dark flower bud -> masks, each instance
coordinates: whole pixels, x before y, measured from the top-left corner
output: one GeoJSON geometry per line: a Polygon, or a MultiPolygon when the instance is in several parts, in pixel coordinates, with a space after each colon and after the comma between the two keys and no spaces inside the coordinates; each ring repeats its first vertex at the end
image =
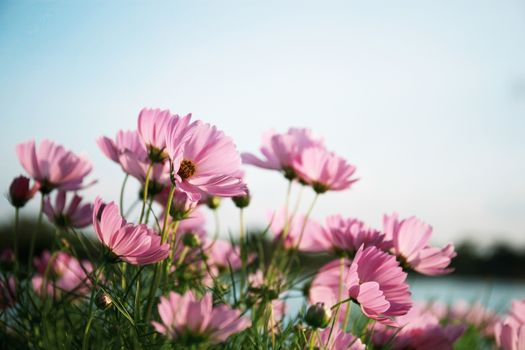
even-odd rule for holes
{"type": "Polygon", "coordinates": [[[110,308],[113,304],[112,297],[111,299],[110,295],[105,292],[101,292],[97,297],[95,301],[96,304],[98,308],[102,310],[106,310],[110,308]]]}
{"type": "Polygon", "coordinates": [[[38,190],[39,186],[35,184],[32,189],[29,186],[30,181],[28,177],[22,176],[14,178],[10,186],[9,191],[10,202],[14,207],[19,208],[23,207],[34,195],[38,190]]]}
{"type": "Polygon", "coordinates": [[[331,316],[331,312],[329,309],[325,308],[324,303],[317,303],[309,307],[305,316],[305,320],[308,325],[314,328],[324,328],[328,326],[331,316]]]}
{"type": "Polygon", "coordinates": [[[250,194],[248,192],[247,194],[242,196],[238,196],[232,197],[232,199],[237,208],[239,208],[241,209],[249,206],[251,198],[250,194]]]}

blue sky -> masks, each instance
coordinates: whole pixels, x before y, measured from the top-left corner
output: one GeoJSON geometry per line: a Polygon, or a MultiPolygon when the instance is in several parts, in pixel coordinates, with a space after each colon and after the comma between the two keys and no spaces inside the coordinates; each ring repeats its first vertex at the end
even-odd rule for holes
{"type": "MultiPolygon", "coordinates": [[[[320,200],[313,216],[319,219],[334,213],[359,217],[377,227],[384,212],[398,211],[401,216],[416,215],[435,226],[435,242],[458,241],[467,236],[486,243],[502,238],[525,244],[525,63],[525,3],[521,1],[441,1],[322,1],[266,1],[262,2],[228,1],[87,2],[75,1],[0,1],[0,97],[2,134],[0,160],[0,182],[6,190],[12,177],[22,172],[14,153],[15,144],[24,140],[50,138],[75,151],[88,154],[95,168],[92,176],[100,182],[85,194],[92,199],[99,193],[106,200],[117,199],[122,176],[118,167],[102,156],[94,141],[98,135],[114,135],[118,129],[134,129],[139,110],[144,106],[168,108],[177,113],[192,112],[195,117],[216,124],[234,138],[240,151],[257,151],[262,131],[273,128],[284,131],[291,126],[308,126],[325,139],[328,146],[357,166],[360,180],[349,192],[325,194],[320,200]]],[[[268,210],[283,205],[285,184],[279,175],[247,167],[254,205],[246,213],[252,225],[263,224],[268,210]]],[[[229,202],[223,208],[223,229],[237,230],[236,215],[229,202]]],[[[0,214],[3,220],[12,214],[6,200],[0,202],[0,214]]],[[[126,201],[131,202],[136,194],[130,192],[126,201]]],[[[302,207],[308,206],[309,191],[302,207]]]]}

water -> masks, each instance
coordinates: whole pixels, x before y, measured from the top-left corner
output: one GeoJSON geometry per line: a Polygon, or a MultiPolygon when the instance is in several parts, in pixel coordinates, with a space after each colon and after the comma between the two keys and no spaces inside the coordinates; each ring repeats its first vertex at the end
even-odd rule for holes
{"type": "MultiPolygon", "coordinates": [[[[491,280],[476,278],[451,277],[417,278],[409,279],[410,289],[413,295],[413,299],[417,301],[438,301],[450,305],[457,301],[462,300],[469,302],[479,302],[495,312],[502,314],[506,313],[512,299],[525,299],[525,281],[501,280],[491,280]]],[[[304,304],[304,300],[298,292],[294,292],[287,300],[288,310],[288,315],[292,316],[296,314],[304,304]]]]}

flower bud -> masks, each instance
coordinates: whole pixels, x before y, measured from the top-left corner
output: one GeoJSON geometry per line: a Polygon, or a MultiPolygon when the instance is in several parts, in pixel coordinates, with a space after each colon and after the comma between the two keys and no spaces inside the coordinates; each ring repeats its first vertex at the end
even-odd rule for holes
{"type": "Polygon", "coordinates": [[[221,201],[221,198],[217,196],[209,196],[206,201],[206,205],[211,209],[213,210],[217,209],[220,205],[221,201]]]}
{"type": "Polygon", "coordinates": [[[194,248],[200,246],[201,242],[201,241],[199,236],[195,234],[190,232],[190,233],[183,234],[182,241],[185,247],[194,248]]]}
{"type": "Polygon", "coordinates": [[[101,292],[96,299],[95,302],[98,308],[102,310],[106,310],[110,308],[113,304],[112,297],[111,299],[110,295],[105,292],[101,292]]]}
{"type": "Polygon", "coordinates": [[[305,316],[305,320],[308,325],[314,328],[324,328],[328,326],[331,316],[331,312],[329,309],[325,308],[324,303],[317,303],[309,307],[305,316]]]}
{"type": "Polygon", "coordinates": [[[30,179],[24,176],[20,176],[13,179],[9,189],[9,195],[11,204],[16,208],[20,208],[24,206],[34,195],[38,190],[39,186],[35,184],[31,189],[29,185],[30,179]]]}
{"type": "Polygon", "coordinates": [[[232,199],[237,208],[239,208],[241,209],[249,206],[251,198],[250,194],[248,192],[247,194],[242,196],[238,196],[232,197],[232,199]]]}

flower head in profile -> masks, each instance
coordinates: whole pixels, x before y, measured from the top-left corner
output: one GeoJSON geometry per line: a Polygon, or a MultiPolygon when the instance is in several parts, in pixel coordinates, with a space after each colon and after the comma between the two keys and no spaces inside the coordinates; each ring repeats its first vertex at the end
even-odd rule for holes
{"type": "Polygon", "coordinates": [[[310,129],[290,128],[287,133],[281,134],[277,133],[272,130],[264,133],[262,139],[260,150],[264,158],[260,158],[250,153],[242,153],[242,159],[243,163],[248,164],[267,169],[282,171],[286,178],[293,179],[296,177],[295,163],[300,157],[305,148],[316,146],[323,146],[323,141],[319,139],[314,139],[310,129]]]}
{"type": "Polygon", "coordinates": [[[301,157],[295,161],[294,166],[301,181],[311,186],[316,193],[323,193],[329,191],[339,191],[347,189],[359,179],[351,178],[355,172],[356,167],[350,164],[345,160],[334,153],[329,151],[323,147],[311,147],[306,149],[301,153],[301,157]]]}
{"type": "Polygon", "coordinates": [[[85,157],[80,157],[49,140],[43,140],[37,148],[34,141],[29,141],[17,145],[16,150],[17,156],[20,162],[29,175],[39,184],[41,192],[45,194],[50,192],[54,189],[58,189],[67,191],[81,189],[84,178],[91,172],[92,167],[89,161],[85,157]]]}
{"type": "Polygon", "coordinates": [[[30,179],[22,175],[15,178],[12,182],[9,188],[9,200],[12,205],[16,208],[20,208],[24,206],[28,201],[34,197],[35,193],[39,190],[40,186],[37,182],[30,188],[30,179]]]}
{"type": "MultiPolygon", "coordinates": [[[[135,178],[143,185],[145,184],[147,175],[151,162],[146,146],[137,131],[119,131],[114,141],[106,136],[98,137],[97,143],[102,152],[111,160],[119,164],[124,172],[135,178]]],[[[152,166],[149,183],[148,193],[152,195],[160,193],[164,188],[170,184],[169,173],[169,163],[160,163],[156,162],[152,166]]]]}
{"type": "Polygon", "coordinates": [[[40,257],[34,257],[34,264],[38,273],[32,279],[33,288],[36,294],[43,296],[58,297],[67,293],[76,297],[84,296],[89,293],[91,284],[88,274],[93,271],[93,266],[88,260],[79,261],[74,257],[64,252],[59,252],[52,255],[46,250],[40,257]]]}
{"type": "Polygon", "coordinates": [[[170,131],[167,137],[167,151],[173,166],[173,179],[179,189],[187,193],[193,201],[198,201],[203,196],[212,196],[229,197],[247,195],[247,188],[242,179],[241,159],[232,140],[214,126],[198,121],[188,126],[176,120],[172,120],[169,126],[170,131]]]}
{"type": "Polygon", "coordinates": [[[127,131],[119,130],[114,140],[104,136],[99,137],[96,141],[98,146],[105,156],[117,164],[122,164],[120,159],[121,155],[128,152],[135,155],[138,159],[146,159],[148,156],[147,150],[137,131],[127,131]]]}
{"type": "Polygon", "coordinates": [[[156,331],[164,335],[170,339],[186,345],[197,344],[217,344],[223,342],[233,334],[238,333],[251,326],[251,322],[249,318],[242,316],[239,310],[233,310],[229,306],[224,304],[213,306],[212,296],[208,292],[199,300],[190,290],[183,295],[172,292],[166,297],[161,297],[158,306],[158,311],[161,319],[161,323],[154,321],[152,323],[156,331]]]}
{"type": "Polygon", "coordinates": [[[373,246],[366,248],[360,247],[350,267],[348,279],[345,281],[350,297],[360,305],[363,312],[368,317],[387,324],[396,325],[389,318],[393,316],[401,316],[407,313],[412,306],[411,294],[406,280],[407,276],[395,258],[387,253],[382,251],[373,246]]]}
{"type": "Polygon", "coordinates": [[[144,108],[141,111],[138,118],[138,132],[143,142],[147,148],[149,159],[154,162],[163,162],[168,156],[166,152],[166,142],[167,136],[170,131],[169,125],[173,122],[178,124],[182,128],[186,128],[189,124],[191,120],[191,113],[182,118],[178,115],[173,115],[169,110],[165,110],[144,108]]]}
{"type": "Polygon", "coordinates": [[[43,210],[44,213],[52,223],[59,227],[64,228],[72,227],[73,228],[82,228],[87,226],[91,223],[93,210],[92,204],[88,203],[82,204],[82,199],[83,198],[74,193],[73,197],[66,208],[66,192],[62,191],[58,191],[56,195],[54,205],[48,196],[45,200],[43,210]]]}
{"type": "Polygon", "coordinates": [[[501,321],[494,326],[496,342],[498,347],[504,350],[523,350],[525,347],[525,300],[513,300],[511,307],[506,317],[501,321]]]}
{"type": "Polygon", "coordinates": [[[391,248],[391,241],[387,240],[384,234],[377,230],[369,228],[360,220],[352,218],[344,218],[340,215],[328,216],[322,233],[319,237],[317,246],[325,245],[327,249],[335,252],[353,256],[358,249],[362,246],[365,248],[373,246],[386,251],[391,248]]]}
{"type": "Polygon", "coordinates": [[[161,244],[161,238],[157,233],[150,229],[145,225],[135,225],[127,222],[120,216],[118,206],[113,202],[105,205],[98,196],[95,200],[92,218],[95,231],[100,241],[118,258],[131,264],[142,265],[154,263],[164,260],[169,255],[169,244],[161,244]]]}
{"type": "Polygon", "coordinates": [[[449,273],[454,270],[448,267],[451,261],[456,255],[453,244],[449,244],[441,248],[437,248],[429,246],[429,240],[432,234],[432,227],[415,217],[411,217],[403,220],[398,220],[398,215],[395,213],[389,216],[385,215],[383,221],[383,229],[387,237],[392,240],[393,246],[392,251],[400,260],[404,267],[410,268],[422,274],[433,276],[449,273]]]}
{"type": "MultiPolygon", "coordinates": [[[[226,270],[230,269],[235,270],[241,268],[242,262],[241,263],[240,247],[233,245],[229,241],[217,239],[218,240],[208,240],[205,244],[203,249],[208,257],[208,263],[220,269],[226,270]]],[[[252,254],[247,257],[247,262],[249,263],[253,261],[255,256],[252,254]]]]}

